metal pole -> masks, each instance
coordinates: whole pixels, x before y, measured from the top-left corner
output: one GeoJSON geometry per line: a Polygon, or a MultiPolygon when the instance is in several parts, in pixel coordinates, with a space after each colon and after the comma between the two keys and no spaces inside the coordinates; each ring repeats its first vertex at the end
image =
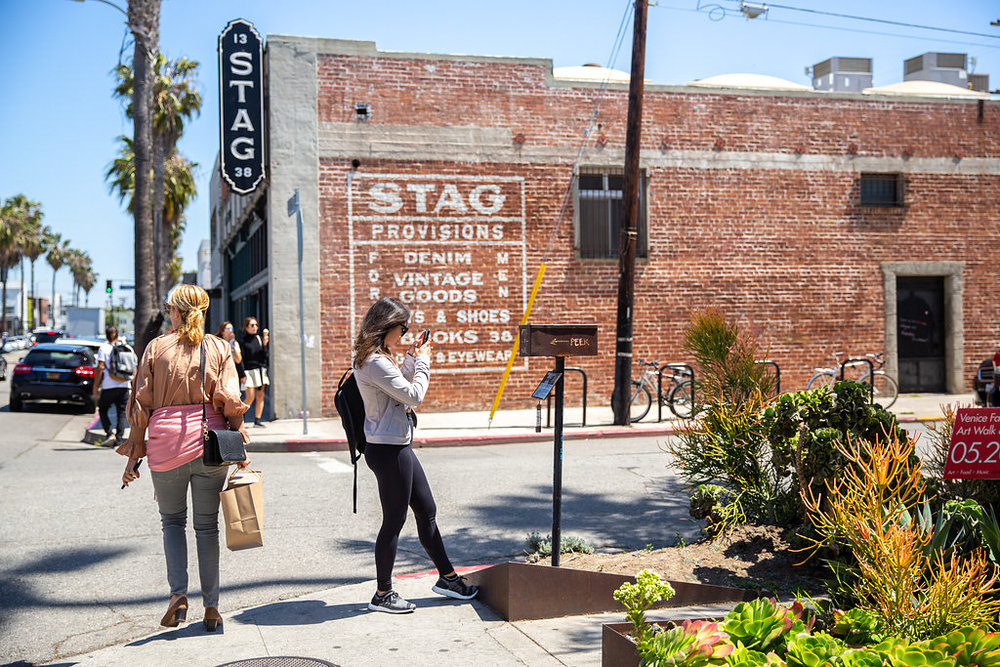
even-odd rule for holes
{"type": "Polygon", "coordinates": [[[620,239],[619,275],[615,369],[612,402],[615,425],[630,425],[629,410],[631,375],[635,262],[635,247],[637,240],[637,226],[641,119],[643,95],[644,60],[646,33],[647,0],[636,0],[635,7],[632,59],[627,118],[623,191],[623,227],[620,239]]]}
{"type": "Polygon", "coordinates": [[[561,503],[563,440],[563,418],[565,358],[557,355],[555,370],[559,375],[555,387],[554,448],[553,481],[553,514],[552,537],[552,566],[560,566],[561,544],[561,503]]]}
{"type": "Polygon", "coordinates": [[[302,405],[303,435],[308,434],[307,392],[306,379],[306,352],[305,348],[306,342],[304,324],[303,267],[303,225],[299,189],[296,189],[294,194],[297,222],[298,262],[299,319],[300,323],[300,347],[302,388],[301,386],[302,405]]]}

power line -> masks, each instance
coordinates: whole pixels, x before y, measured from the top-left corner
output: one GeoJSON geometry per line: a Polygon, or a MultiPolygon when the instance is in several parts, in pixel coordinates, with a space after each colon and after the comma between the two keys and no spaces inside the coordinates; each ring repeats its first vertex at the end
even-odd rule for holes
{"type": "MultiPolygon", "coordinates": [[[[870,30],[840,26],[827,25],[768,18],[767,23],[816,28],[868,35],[907,39],[928,40],[930,36],[870,30]]],[[[741,14],[732,9],[728,10],[720,5],[703,5],[699,8],[693,9],[685,7],[666,5],[662,3],[657,3],[656,7],[681,12],[705,14],[707,9],[711,13],[714,9],[721,10],[719,18],[712,18],[713,21],[719,21],[725,18],[744,18],[741,14]]],[[[934,41],[938,43],[990,49],[1000,48],[1000,44],[988,44],[959,40],[952,40],[934,37],[934,41]]]]}
{"type": "Polygon", "coordinates": [[[1000,35],[973,32],[969,31],[916,24],[904,22],[845,14],[820,10],[810,9],[777,4],[764,5],[769,8],[777,8],[789,10],[848,19],[855,20],[872,22],[905,27],[968,35],[996,39],[1000,39],[1000,35]]]}

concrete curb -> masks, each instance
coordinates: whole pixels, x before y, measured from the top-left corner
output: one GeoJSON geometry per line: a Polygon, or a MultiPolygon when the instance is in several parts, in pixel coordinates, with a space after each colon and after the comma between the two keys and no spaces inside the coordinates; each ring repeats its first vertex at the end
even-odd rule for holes
{"type": "MultiPolygon", "coordinates": [[[[443,436],[419,437],[414,439],[414,446],[419,448],[430,447],[448,447],[553,442],[552,431],[539,433],[517,433],[496,435],[484,434],[460,434],[443,436]]],[[[290,437],[286,439],[266,441],[254,440],[248,446],[248,451],[269,452],[348,451],[347,440],[340,438],[326,438],[306,439],[290,437]]],[[[672,435],[678,430],[673,425],[663,427],[642,429],[614,427],[564,431],[564,440],[576,440],[598,438],[660,437],[672,435]]]]}

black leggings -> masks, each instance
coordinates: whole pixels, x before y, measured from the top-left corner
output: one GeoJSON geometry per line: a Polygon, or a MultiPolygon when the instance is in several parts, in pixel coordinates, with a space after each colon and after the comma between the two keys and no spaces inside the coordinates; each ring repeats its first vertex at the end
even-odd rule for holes
{"type": "Polygon", "coordinates": [[[414,453],[411,445],[403,446],[368,443],[364,455],[366,463],[376,476],[383,516],[383,520],[375,545],[375,557],[378,590],[386,591],[392,588],[392,571],[397,550],[398,538],[406,519],[408,505],[412,508],[421,543],[441,575],[449,573],[454,570],[446,553],[436,521],[436,506],[424,472],[414,453]]]}

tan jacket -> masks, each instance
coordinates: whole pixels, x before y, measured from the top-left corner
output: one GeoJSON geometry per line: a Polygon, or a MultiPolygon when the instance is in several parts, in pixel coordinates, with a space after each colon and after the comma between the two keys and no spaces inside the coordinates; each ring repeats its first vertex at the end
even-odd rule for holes
{"type": "Polygon", "coordinates": [[[128,439],[117,449],[118,453],[135,459],[146,456],[146,432],[151,414],[159,407],[199,404],[204,400],[208,401],[207,410],[216,409],[225,416],[231,429],[240,431],[245,444],[250,441],[243,425],[243,415],[250,406],[241,401],[238,376],[229,344],[212,335],[205,335],[206,372],[204,394],[202,388],[199,346],[190,346],[182,342],[176,333],[171,332],[156,338],[147,345],[133,378],[131,395],[127,407],[127,416],[131,429],[128,439]]]}

